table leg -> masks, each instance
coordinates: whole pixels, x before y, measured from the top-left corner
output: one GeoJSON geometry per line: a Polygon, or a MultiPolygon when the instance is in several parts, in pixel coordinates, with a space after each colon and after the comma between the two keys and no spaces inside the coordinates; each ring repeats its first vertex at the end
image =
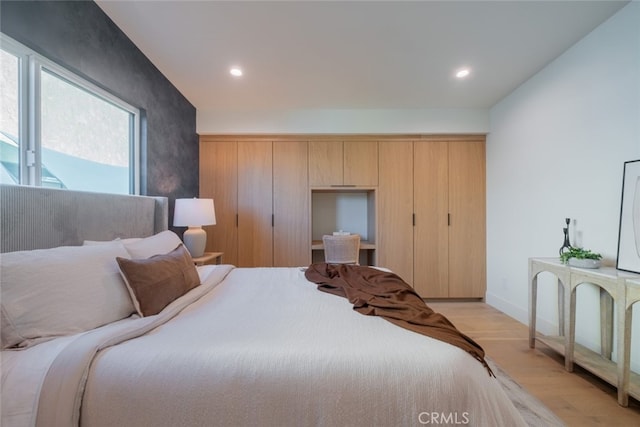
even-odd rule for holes
{"type": "Polygon", "coordinates": [[[575,341],[575,313],[576,293],[574,288],[569,287],[565,293],[564,306],[565,314],[566,314],[564,319],[565,337],[565,369],[569,372],[573,372],[573,364],[575,341]]]}
{"type": "Polygon", "coordinates": [[[618,327],[619,334],[617,338],[617,373],[618,381],[617,388],[619,405],[627,407],[629,398],[628,393],[630,378],[631,332],[633,306],[626,308],[626,287],[621,281],[618,285],[617,301],[618,327]]]}
{"type": "Polygon", "coordinates": [[[611,361],[612,354],[613,338],[613,297],[605,290],[600,287],[600,315],[601,337],[601,355],[611,361]]]}
{"type": "Polygon", "coordinates": [[[534,349],[535,345],[536,321],[537,297],[537,275],[533,276],[535,277],[530,277],[529,284],[529,347],[534,349]]]}
{"type": "Polygon", "coordinates": [[[560,279],[557,277],[558,309],[558,322],[559,336],[564,336],[564,287],[560,279]]]}

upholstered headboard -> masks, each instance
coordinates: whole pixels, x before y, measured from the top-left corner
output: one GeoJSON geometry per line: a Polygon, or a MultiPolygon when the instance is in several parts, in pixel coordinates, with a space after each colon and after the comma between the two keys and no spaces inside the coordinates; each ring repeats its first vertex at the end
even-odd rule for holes
{"type": "Polygon", "coordinates": [[[81,245],[84,240],[111,240],[116,238],[143,237],[152,235],[168,228],[168,199],[164,197],[153,197],[96,193],[11,185],[0,185],[0,252],[6,252],[65,246],[81,245]]]}

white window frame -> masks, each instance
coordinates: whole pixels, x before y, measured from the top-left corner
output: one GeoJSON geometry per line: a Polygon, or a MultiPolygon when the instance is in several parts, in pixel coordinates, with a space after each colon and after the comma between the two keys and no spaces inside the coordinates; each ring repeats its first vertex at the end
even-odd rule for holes
{"type": "Polygon", "coordinates": [[[41,118],[40,91],[41,73],[43,69],[52,74],[131,114],[129,160],[129,194],[140,194],[140,121],[141,115],[140,110],[105,90],[23,45],[4,34],[0,32],[0,48],[19,58],[19,133],[18,137],[20,158],[19,162],[20,178],[20,184],[40,187],[42,166],[41,157],[41,118]]]}

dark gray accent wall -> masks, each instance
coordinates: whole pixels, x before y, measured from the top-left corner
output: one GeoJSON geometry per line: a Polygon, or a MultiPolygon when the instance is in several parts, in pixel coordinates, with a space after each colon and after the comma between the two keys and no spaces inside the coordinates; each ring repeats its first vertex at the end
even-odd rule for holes
{"type": "Polygon", "coordinates": [[[193,197],[198,195],[199,142],[196,132],[196,109],[164,76],[93,1],[7,1],[1,0],[0,5],[0,31],[46,57],[77,73],[143,111],[142,148],[142,195],[169,196],[171,218],[173,201],[176,197],[193,197]]]}

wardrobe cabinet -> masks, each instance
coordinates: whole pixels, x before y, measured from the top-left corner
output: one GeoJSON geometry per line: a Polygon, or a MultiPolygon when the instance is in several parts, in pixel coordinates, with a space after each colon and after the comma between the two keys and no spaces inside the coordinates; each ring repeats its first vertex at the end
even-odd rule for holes
{"type": "Polygon", "coordinates": [[[308,154],[306,141],[274,141],[254,140],[222,141],[215,138],[202,137],[200,141],[200,198],[214,198],[217,225],[207,227],[207,251],[224,252],[225,263],[243,267],[298,266],[310,263],[309,213],[308,170],[307,164],[308,154]]]}
{"type": "Polygon", "coordinates": [[[337,186],[378,186],[378,142],[367,140],[310,140],[309,145],[309,184],[316,187],[337,186]]]}
{"type": "Polygon", "coordinates": [[[339,228],[347,220],[367,227],[361,233],[371,240],[369,262],[391,269],[409,283],[425,298],[484,298],[486,286],[485,141],[484,136],[411,136],[329,137],[297,135],[201,136],[200,141],[200,197],[214,198],[217,225],[205,227],[208,235],[207,252],[224,252],[224,261],[240,267],[305,266],[312,261],[312,237],[317,224],[330,224],[327,229],[339,228]],[[337,205],[347,209],[338,214],[337,205]],[[345,197],[328,197],[335,193],[345,197]]]}
{"type": "Polygon", "coordinates": [[[414,256],[414,288],[424,297],[449,297],[451,284],[449,278],[450,265],[449,260],[449,255],[451,251],[449,236],[449,200],[456,196],[451,194],[448,185],[448,141],[433,141],[425,142],[419,141],[414,144],[414,161],[415,165],[414,184],[414,208],[415,214],[414,243],[415,247],[414,256]]]}
{"type": "Polygon", "coordinates": [[[486,286],[485,187],[485,149],[484,138],[453,140],[432,138],[428,140],[408,141],[381,141],[379,166],[380,174],[379,198],[380,216],[378,239],[379,264],[392,269],[413,286],[419,294],[426,298],[484,298],[486,286]]]}
{"type": "Polygon", "coordinates": [[[239,141],[237,145],[238,152],[237,183],[238,201],[237,210],[238,262],[237,266],[241,267],[262,266],[273,266],[273,260],[273,167],[272,144],[259,141],[239,141]]]}
{"type": "Polygon", "coordinates": [[[414,202],[413,189],[413,141],[397,141],[379,141],[379,160],[378,215],[379,223],[377,239],[377,264],[391,269],[408,283],[413,285],[414,247],[413,206],[414,202]]]}
{"type": "Polygon", "coordinates": [[[238,229],[237,225],[238,211],[238,157],[237,142],[233,141],[207,142],[201,139],[199,157],[199,185],[200,189],[199,196],[203,198],[213,198],[216,215],[216,225],[203,227],[207,234],[206,252],[224,252],[224,263],[238,265],[238,229]]]}
{"type": "Polygon", "coordinates": [[[485,143],[481,141],[452,141],[448,143],[448,174],[450,225],[448,229],[449,243],[449,297],[456,298],[484,298],[486,291],[486,195],[485,143]]]}
{"type": "Polygon", "coordinates": [[[274,220],[274,267],[284,267],[305,266],[311,264],[310,207],[310,194],[308,180],[308,146],[307,141],[273,141],[273,198],[274,220]]]}

